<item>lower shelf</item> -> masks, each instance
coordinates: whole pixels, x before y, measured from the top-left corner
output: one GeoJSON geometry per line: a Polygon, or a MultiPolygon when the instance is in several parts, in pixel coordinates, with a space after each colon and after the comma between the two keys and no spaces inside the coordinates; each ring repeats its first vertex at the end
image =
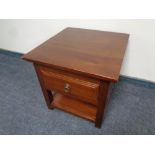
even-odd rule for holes
{"type": "Polygon", "coordinates": [[[59,109],[73,114],[78,116],[89,120],[94,122],[96,117],[96,107],[92,105],[87,104],[78,100],[76,100],[72,98],[59,94],[55,94],[54,99],[54,101],[52,103],[54,107],[59,109]]]}

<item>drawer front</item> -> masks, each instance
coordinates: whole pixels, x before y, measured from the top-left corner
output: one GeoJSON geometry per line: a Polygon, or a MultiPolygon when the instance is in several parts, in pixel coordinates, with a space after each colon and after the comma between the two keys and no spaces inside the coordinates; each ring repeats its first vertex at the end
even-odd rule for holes
{"type": "Polygon", "coordinates": [[[64,72],[65,71],[56,70],[43,67],[40,67],[41,76],[42,76],[45,86],[48,89],[55,90],[53,91],[59,92],[72,97],[75,97],[82,100],[95,105],[97,104],[98,93],[99,89],[99,82],[93,79],[88,78],[79,76],[80,75],[76,75],[64,72]]]}

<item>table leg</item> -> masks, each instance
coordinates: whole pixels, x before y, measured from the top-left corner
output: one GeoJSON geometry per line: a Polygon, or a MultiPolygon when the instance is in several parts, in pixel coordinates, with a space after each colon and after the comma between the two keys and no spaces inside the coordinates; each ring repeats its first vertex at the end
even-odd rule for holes
{"type": "Polygon", "coordinates": [[[38,79],[40,83],[40,85],[42,89],[43,94],[48,108],[51,109],[55,108],[52,106],[53,97],[53,95],[51,91],[51,90],[46,89],[44,85],[43,80],[42,80],[40,72],[36,64],[34,64],[34,67],[37,74],[38,79]]]}
{"type": "Polygon", "coordinates": [[[101,81],[100,84],[99,94],[98,101],[97,112],[96,116],[95,127],[101,128],[103,116],[104,114],[106,104],[109,93],[110,87],[110,82],[105,82],[101,81]]]}

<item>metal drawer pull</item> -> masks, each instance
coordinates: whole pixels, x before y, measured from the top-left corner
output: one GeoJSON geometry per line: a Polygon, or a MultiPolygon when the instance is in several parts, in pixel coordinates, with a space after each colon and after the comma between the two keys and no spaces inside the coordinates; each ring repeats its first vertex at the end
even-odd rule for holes
{"type": "Polygon", "coordinates": [[[65,93],[66,91],[66,93],[70,91],[70,85],[69,84],[65,84],[64,91],[65,93]]]}

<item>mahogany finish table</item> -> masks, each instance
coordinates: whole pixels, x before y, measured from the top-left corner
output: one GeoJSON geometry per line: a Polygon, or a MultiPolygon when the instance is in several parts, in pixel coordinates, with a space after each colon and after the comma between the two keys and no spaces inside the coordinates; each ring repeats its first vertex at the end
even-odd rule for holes
{"type": "Polygon", "coordinates": [[[62,31],[39,46],[27,54],[23,56],[23,59],[33,62],[45,99],[49,109],[57,108],[89,120],[95,122],[95,127],[101,127],[103,115],[108,96],[109,96],[110,85],[113,83],[118,81],[122,62],[127,44],[129,36],[128,34],[110,32],[91,30],[75,28],[67,28],[62,31]]]}

